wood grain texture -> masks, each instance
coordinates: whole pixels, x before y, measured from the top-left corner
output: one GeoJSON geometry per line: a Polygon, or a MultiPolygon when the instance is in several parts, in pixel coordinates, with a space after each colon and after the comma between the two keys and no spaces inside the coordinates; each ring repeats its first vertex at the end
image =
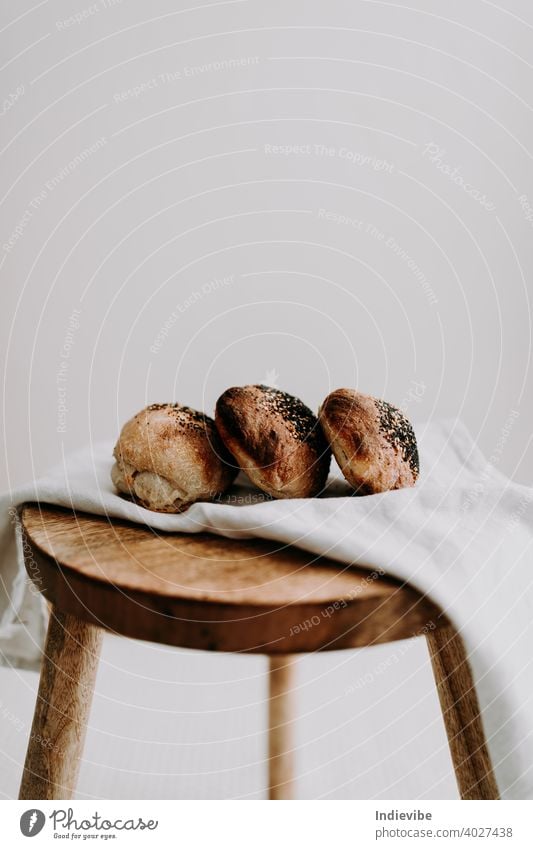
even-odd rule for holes
{"type": "Polygon", "coordinates": [[[39,589],[56,608],[120,634],[173,645],[209,650],[290,654],[325,649],[359,647],[413,636],[441,614],[435,605],[412,588],[374,572],[315,556],[299,549],[266,540],[237,540],[202,534],[158,534],[145,527],[42,505],[26,505],[21,515],[25,533],[39,571],[39,589]]]}
{"type": "Polygon", "coordinates": [[[473,799],[488,800],[499,799],[499,795],[481,721],[479,706],[467,658],[461,638],[453,628],[445,627],[427,634],[427,639],[439,697],[461,799],[473,799]]]}
{"type": "Polygon", "coordinates": [[[49,624],[37,699],[21,785],[19,798],[35,800],[50,799],[69,799],[75,790],[80,760],[82,754],[87,722],[90,710],[103,633],[100,629],[52,608],[49,624]]]}
{"type": "Polygon", "coordinates": [[[293,730],[294,718],[294,657],[287,655],[276,655],[269,658],[269,800],[289,800],[294,798],[294,764],[295,760],[293,730]]]}

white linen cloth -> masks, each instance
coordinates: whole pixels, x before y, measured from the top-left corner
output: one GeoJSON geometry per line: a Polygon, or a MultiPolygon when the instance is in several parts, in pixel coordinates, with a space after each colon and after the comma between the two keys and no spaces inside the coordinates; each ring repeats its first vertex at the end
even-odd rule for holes
{"type": "Polygon", "coordinates": [[[293,544],[344,563],[383,569],[428,594],[455,624],[467,646],[499,788],[504,798],[533,799],[533,489],[512,483],[497,470],[498,452],[489,464],[462,425],[456,421],[423,424],[416,427],[421,457],[421,477],[415,488],[366,497],[352,497],[339,481],[333,481],[326,498],[270,501],[245,484],[233,488],[227,498],[215,503],[198,503],[179,516],[150,512],[117,495],[110,480],[111,444],[97,444],[68,457],[48,475],[0,500],[0,650],[5,662],[32,667],[38,665],[44,634],[44,618],[39,594],[29,583],[23,566],[20,523],[13,507],[31,499],[146,524],[158,530],[192,533],[208,531],[234,538],[263,537],[293,544]]]}

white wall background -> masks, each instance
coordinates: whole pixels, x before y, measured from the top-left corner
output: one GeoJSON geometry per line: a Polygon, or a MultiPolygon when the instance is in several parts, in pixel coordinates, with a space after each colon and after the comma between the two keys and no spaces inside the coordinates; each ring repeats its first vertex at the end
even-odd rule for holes
{"type": "MultiPolygon", "coordinates": [[[[414,0],[410,3],[369,1],[239,0],[227,2],[100,0],[96,3],[25,2],[0,4],[2,57],[0,244],[4,451],[0,459],[0,484],[6,490],[39,473],[76,445],[115,435],[123,421],[147,402],[177,400],[209,410],[227,385],[273,380],[315,408],[332,388],[349,385],[405,405],[415,419],[460,415],[488,456],[517,481],[532,482],[529,281],[533,270],[532,63],[533,12],[528,2],[414,0]]],[[[260,796],[264,791],[264,665],[261,659],[202,656],[107,640],[79,794],[128,797],[260,796]]],[[[305,659],[300,670],[299,772],[301,796],[446,797],[456,795],[424,647],[418,643],[305,659]],[[347,684],[385,661],[388,670],[350,696],[347,684]]],[[[0,674],[2,774],[0,793],[15,796],[36,676],[4,670],[0,674]]]]}

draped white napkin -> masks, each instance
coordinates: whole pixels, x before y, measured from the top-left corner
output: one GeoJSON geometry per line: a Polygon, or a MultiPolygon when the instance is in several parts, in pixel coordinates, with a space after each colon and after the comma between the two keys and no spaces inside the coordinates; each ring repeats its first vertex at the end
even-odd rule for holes
{"type": "Polygon", "coordinates": [[[0,654],[4,662],[31,667],[39,664],[45,625],[40,595],[27,579],[22,560],[22,543],[16,506],[31,499],[146,524],[159,530],[191,533],[207,531],[238,539],[255,536],[286,542],[345,563],[384,570],[430,595],[457,627],[465,643],[473,672],[498,784],[504,798],[533,799],[533,489],[510,482],[479,452],[465,428],[457,420],[420,425],[416,428],[421,456],[421,478],[415,488],[372,496],[352,497],[343,483],[333,477],[324,498],[268,501],[242,479],[220,502],[195,504],[184,514],[169,515],[150,512],[117,495],[110,480],[111,444],[92,445],[70,456],[46,476],[0,499],[0,654]]]}

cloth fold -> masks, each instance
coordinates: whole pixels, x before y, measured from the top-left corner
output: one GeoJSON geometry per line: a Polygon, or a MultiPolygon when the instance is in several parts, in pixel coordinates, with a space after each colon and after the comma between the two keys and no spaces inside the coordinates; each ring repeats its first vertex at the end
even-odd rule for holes
{"type": "Polygon", "coordinates": [[[533,799],[533,567],[533,489],[511,482],[485,459],[462,424],[454,420],[418,425],[417,430],[421,460],[421,477],[415,488],[364,497],[353,497],[340,478],[332,476],[323,498],[271,501],[240,478],[228,494],[215,503],[197,503],[181,515],[153,513],[117,495],[110,480],[112,444],[98,443],[67,457],[46,476],[0,499],[0,655],[6,663],[36,668],[39,663],[44,635],[44,618],[39,593],[27,579],[22,560],[22,535],[16,506],[34,500],[144,524],[161,531],[194,533],[206,531],[234,538],[261,537],[296,545],[310,552],[371,569],[382,569],[432,597],[454,624],[465,642],[482,711],[483,722],[502,798],[533,799]]]}

